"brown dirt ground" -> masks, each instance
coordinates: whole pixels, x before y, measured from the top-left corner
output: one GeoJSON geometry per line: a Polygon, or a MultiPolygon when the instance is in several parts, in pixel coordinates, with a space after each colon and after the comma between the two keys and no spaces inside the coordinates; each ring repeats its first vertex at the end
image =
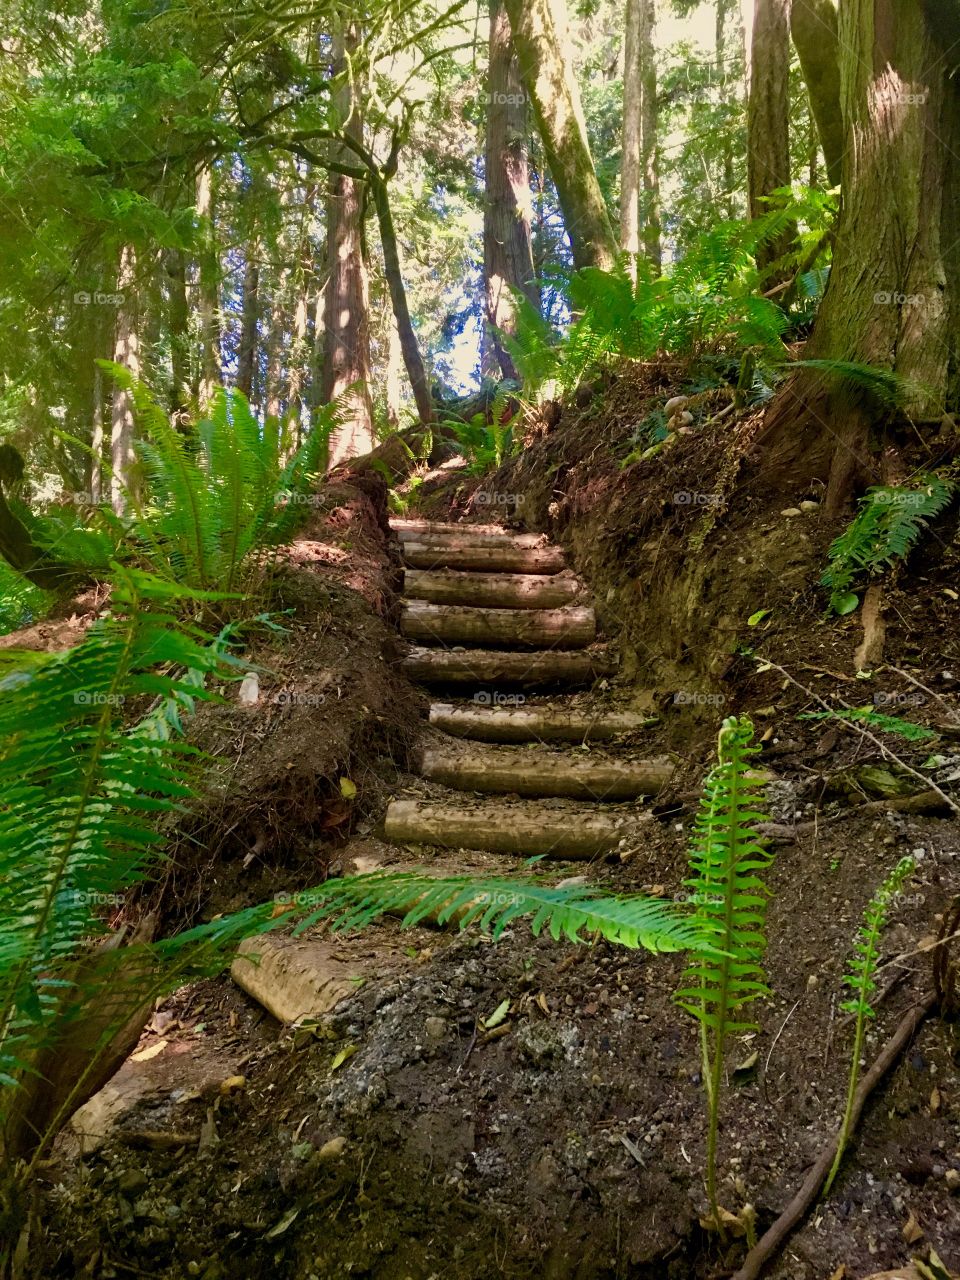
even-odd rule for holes
{"type": "MultiPolygon", "coordinates": [[[[313,1031],[278,1028],[224,979],[181,991],[142,1047],[164,1040],[171,1076],[123,1119],[124,1130],[165,1129],[197,1136],[213,1108],[217,1138],[171,1150],[134,1149],[116,1133],[81,1162],[66,1148],[49,1168],[35,1265],[43,1276],[374,1277],[378,1280],[508,1277],[663,1280],[728,1276],[742,1255],[742,1242],[723,1250],[702,1231],[703,1110],[695,1025],[673,1002],[681,960],[532,938],[517,924],[498,941],[387,924],[341,943],[345,963],[364,954],[380,971],[313,1031]],[[201,1037],[226,1077],[240,1066],[246,1085],[222,1098],[214,1083],[178,1091],[175,1056],[201,1037]],[[488,1036],[480,1023],[508,999],[507,1029],[488,1036]]],[[[786,518],[754,486],[763,458],[750,460],[754,418],[708,427],[655,458],[620,468],[638,420],[677,389],[667,374],[647,371],[539,432],[522,458],[482,482],[488,492],[523,496],[512,505],[529,528],[545,528],[566,545],[594,593],[606,632],[625,646],[621,677],[592,698],[656,707],[661,721],[622,745],[649,755],[675,749],[683,760],[670,795],[658,798],[645,846],[606,862],[549,866],[617,890],[680,894],[696,793],[723,714],[751,713],[762,739],[772,818],[799,831],[779,842],[770,881],[768,976],[774,995],[759,1011],[760,1030],[733,1045],[721,1140],[722,1199],[731,1210],[753,1203],[761,1231],[775,1218],[838,1123],[852,1036],[839,985],[864,904],[900,855],[912,852],[918,863],[884,934],[879,1011],[866,1048],[868,1061],[929,982],[929,956],[916,951],[960,889],[960,829],[955,818],[877,810],[874,772],[889,750],[957,796],[960,771],[955,526],[938,521],[908,567],[885,582],[886,650],[869,681],[853,674],[860,618],[827,619],[817,579],[836,527],[818,513],[786,518]],[[885,736],[880,747],[854,731],[797,717],[826,705],[865,704],[879,694],[885,708],[937,729],[939,739],[913,744],[885,736]],[[675,501],[678,492],[722,495],[711,507],[675,501]],[[781,666],[802,688],[773,668],[758,670],[758,655],[781,666]]],[[[935,1249],[953,1271],[960,1271],[960,1047],[955,1022],[931,1018],[873,1100],[840,1179],[768,1273],[775,1280],[860,1280],[935,1249]]],[[[422,793],[391,733],[373,735],[363,812],[328,832],[323,815],[340,810],[332,788],[314,793],[308,822],[303,807],[305,753],[314,749],[325,785],[356,765],[330,727],[312,723],[307,738],[286,738],[258,719],[258,756],[247,766],[241,707],[218,724],[224,760],[240,757],[240,785],[222,789],[241,834],[205,837],[203,911],[316,882],[317,870],[415,859],[380,842],[375,821],[388,794],[422,793]],[[269,823],[254,823],[250,797],[267,780],[269,823]]],[[[364,605],[368,639],[331,584],[332,598],[293,595],[299,632],[271,661],[293,687],[339,661],[332,649],[311,649],[318,614],[354,668],[343,684],[354,713],[374,702],[357,665],[392,699],[388,624],[364,605]]],[[[479,484],[449,471],[427,490],[426,508],[489,518],[489,503],[468,505],[479,484]]],[[[445,863],[500,874],[512,861],[467,853],[445,863]]],[[[201,873],[185,867],[176,902],[201,873]]],[[[792,504],[819,494],[813,483],[792,504]]]]}

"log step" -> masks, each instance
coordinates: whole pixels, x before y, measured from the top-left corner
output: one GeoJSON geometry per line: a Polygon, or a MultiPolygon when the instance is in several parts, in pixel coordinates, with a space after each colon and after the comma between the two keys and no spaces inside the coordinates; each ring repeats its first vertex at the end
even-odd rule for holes
{"type": "Polygon", "coordinates": [[[424,749],[419,770],[423,777],[461,791],[540,797],[558,797],[599,802],[625,800],[659,793],[673,774],[673,763],[667,758],[648,760],[617,760],[600,756],[513,747],[479,747],[468,749],[441,746],[424,749]]]}
{"type": "Polygon", "coordinates": [[[482,700],[472,705],[456,705],[452,703],[432,703],[429,713],[429,724],[455,737],[495,743],[552,742],[581,742],[606,740],[621,734],[635,732],[655,722],[656,718],[628,711],[565,710],[553,707],[541,708],[519,706],[487,705],[482,700]]]}
{"type": "Polygon", "coordinates": [[[516,544],[514,540],[501,541],[496,539],[484,538],[452,543],[449,539],[436,539],[404,542],[403,559],[408,566],[421,569],[453,569],[483,572],[557,574],[565,568],[565,558],[561,548],[549,545],[530,545],[516,544]]]}
{"type": "Polygon", "coordinates": [[[447,803],[404,800],[390,802],[385,819],[385,837],[389,841],[488,851],[498,853],[565,859],[587,859],[616,850],[622,841],[639,842],[648,837],[650,814],[557,803],[487,801],[447,803]]]}
{"type": "Polygon", "coordinates": [[[586,685],[616,672],[618,662],[610,650],[600,647],[589,650],[553,650],[526,652],[483,650],[456,651],[417,647],[401,660],[400,667],[409,679],[427,684],[448,684],[495,687],[505,685],[526,688],[551,686],[561,684],[569,687],[586,685]]]}
{"type": "Polygon", "coordinates": [[[404,573],[404,594],[408,599],[427,601],[433,603],[523,609],[553,608],[569,604],[583,591],[582,584],[574,576],[566,574],[548,575],[468,572],[457,570],[428,570],[406,569],[404,573]]]}
{"type": "Polygon", "coordinates": [[[402,543],[442,541],[464,545],[510,545],[527,548],[532,548],[550,544],[547,535],[539,533],[517,533],[499,525],[419,521],[391,521],[391,527],[402,543]]]}
{"type": "Polygon", "coordinates": [[[595,614],[591,608],[573,606],[551,610],[494,609],[434,604],[421,601],[403,601],[400,625],[401,634],[411,639],[448,643],[498,644],[535,648],[546,644],[565,649],[586,647],[596,638],[595,614]]]}

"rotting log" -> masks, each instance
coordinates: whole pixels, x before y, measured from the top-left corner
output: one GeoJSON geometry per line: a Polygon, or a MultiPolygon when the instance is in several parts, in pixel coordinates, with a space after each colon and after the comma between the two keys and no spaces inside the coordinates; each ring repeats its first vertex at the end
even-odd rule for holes
{"type": "Polygon", "coordinates": [[[616,657],[608,648],[600,647],[589,650],[555,650],[524,652],[485,650],[456,651],[415,647],[400,662],[400,669],[411,681],[432,684],[487,686],[482,692],[487,700],[492,700],[497,686],[506,685],[528,688],[558,685],[571,686],[589,684],[598,679],[613,675],[617,669],[616,657]]]}
{"type": "Polygon", "coordinates": [[[261,935],[242,940],[229,972],[232,980],[281,1022],[291,1023],[306,1017],[317,1017],[331,1010],[343,999],[357,991],[357,978],[366,977],[366,971],[343,964],[335,945],[321,940],[261,935]]]}
{"type": "Polygon", "coordinates": [[[474,704],[459,706],[452,703],[432,703],[429,713],[429,723],[452,736],[488,742],[511,743],[534,742],[583,742],[609,739],[621,734],[634,732],[656,722],[657,718],[630,711],[595,711],[474,704]]]}
{"type": "Polygon", "coordinates": [[[583,807],[554,807],[533,801],[505,804],[501,801],[443,803],[403,800],[390,803],[385,818],[385,837],[390,841],[486,851],[507,854],[577,860],[593,858],[616,850],[621,841],[645,838],[650,816],[583,807]]]}
{"type": "Polygon", "coordinates": [[[486,538],[457,542],[445,539],[411,541],[403,543],[403,558],[406,565],[420,569],[454,569],[487,572],[543,574],[557,574],[566,567],[565,555],[560,548],[550,545],[526,545],[486,538]]]}
{"type": "Polygon", "coordinates": [[[618,760],[512,747],[483,747],[467,750],[441,747],[424,749],[419,768],[423,777],[459,790],[536,797],[554,797],[598,801],[626,800],[659,793],[673,774],[673,763],[667,758],[644,760],[618,760]]]}
{"type": "Polygon", "coordinates": [[[539,534],[518,534],[502,525],[494,523],[477,523],[432,521],[421,519],[392,517],[390,521],[391,528],[401,541],[419,541],[426,537],[503,538],[521,537],[535,540],[531,545],[545,541],[546,535],[539,534]]]}
{"type": "Polygon", "coordinates": [[[571,574],[544,575],[503,573],[481,573],[456,570],[430,570],[406,569],[404,575],[404,593],[407,598],[442,604],[456,604],[521,609],[550,608],[571,603],[583,590],[582,584],[571,574]]]}
{"type": "Polygon", "coordinates": [[[411,601],[403,603],[400,625],[401,634],[413,640],[450,644],[466,643],[537,647],[545,645],[568,649],[586,647],[596,638],[595,614],[591,608],[574,606],[552,610],[491,609],[411,601]]]}

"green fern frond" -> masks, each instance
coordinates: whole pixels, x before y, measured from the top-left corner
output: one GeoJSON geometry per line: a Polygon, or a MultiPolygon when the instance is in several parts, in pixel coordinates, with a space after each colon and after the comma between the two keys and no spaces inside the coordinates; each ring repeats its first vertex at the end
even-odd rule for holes
{"type": "Polygon", "coordinates": [[[757,824],[768,820],[761,801],[761,781],[751,768],[751,759],[760,749],[752,745],[753,727],[749,719],[730,717],[723,722],[718,741],[718,763],[706,779],[689,858],[692,875],[686,880],[694,906],[693,924],[701,940],[700,952],[687,969],[675,999],[700,1023],[704,1083],[708,1102],[707,1187],[712,1214],[720,1224],[715,1182],[720,1087],[723,1079],[726,1044],[729,1036],[755,1030],[755,1024],[741,1016],[743,1007],[769,994],[763,966],[767,889],[763,877],[773,860],[757,834],[757,824]]]}
{"type": "Polygon", "coordinates": [[[863,393],[882,407],[896,408],[917,395],[917,390],[909,381],[887,368],[843,360],[810,358],[791,361],[787,368],[788,372],[796,368],[810,369],[821,373],[825,378],[863,393]]]}
{"type": "Polygon", "coordinates": [[[442,924],[458,919],[461,929],[477,923],[496,938],[515,920],[532,916],[530,926],[535,936],[545,929],[555,940],[584,941],[583,935],[597,934],[618,945],[655,951],[681,951],[699,944],[699,936],[688,913],[665,901],[638,895],[616,896],[581,886],[555,887],[540,880],[519,878],[436,877],[403,872],[375,873],[325,883],[308,896],[317,900],[317,907],[298,925],[301,930],[321,919],[330,919],[337,930],[363,927],[385,913],[404,911],[405,926],[430,918],[442,924]]]}
{"type": "Polygon", "coordinates": [[[848,527],[831,545],[829,565],[820,582],[831,590],[831,607],[838,613],[850,612],[850,600],[856,608],[856,597],[849,591],[858,574],[875,573],[906,557],[926,529],[927,521],[941,514],[951,502],[956,490],[955,482],[930,472],[918,477],[918,487],[873,486],[860,501],[858,514],[848,527]]]}
{"type": "Polygon", "coordinates": [[[855,1097],[858,1084],[866,1021],[876,1017],[870,1000],[876,988],[880,936],[886,924],[891,906],[904,883],[915,870],[914,858],[907,856],[902,859],[876,891],[866,909],[863,923],[858,933],[850,967],[842,982],[853,992],[851,998],[841,1003],[841,1008],[855,1016],[854,1042],[850,1067],[845,1111],[838,1138],[836,1155],[824,1188],[824,1194],[828,1193],[840,1167],[850,1136],[855,1097]]]}
{"type": "Polygon", "coordinates": [[[870,707],[844,708],[826,711],[802,713],[797,718],[803,720],[816,720],[835,719],[865,723],[882,731],[891,733],[901,737],[908,741],[920,741],[933,738],[938,735],[929,728],[901,718],[880,713],[870,707]]]}

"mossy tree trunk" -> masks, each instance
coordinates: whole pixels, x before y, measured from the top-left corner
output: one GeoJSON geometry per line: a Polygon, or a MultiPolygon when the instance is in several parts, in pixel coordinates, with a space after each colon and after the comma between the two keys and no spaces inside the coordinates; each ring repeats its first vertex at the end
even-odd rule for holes
{"type": "MultiPolygon", "coordinates": [[[[790,22],[790,0],[755,0],[750,56],[750,74],[747,119],[747,153],[748,201],[750,217],[758,218],[770,210],[765,198],[774,191],[790,185],[789,118],[790,22]]],[[[763,247],[757,255],[758,265],[764,268],[788,251],[793,234],[788,230],[775,241],[763,247]]]]}
{"type": "Polygon", "coordinates": [[[576,267],[592,265],[608,269],[616,262],[617,242],[592,160],[579,92],[573,68],[573,53],[567,34],[563,0],[505,0],[522,77],[531,101],[545,155],[555,184],[576,267]]]}
{"type": "Polygon", "coordinates": [[[834,188],[841,184],[844,135],[840,98],[840,72],[837,10],[835,0],[792,0],[790,19],[791,36],[799,59],[810,102],[811,111],[825,160],[829,185],[834,188]]]}
{"type": "MultiPolygon", "coordinates": [[[[955,406],[960,338],[960,170],[954,158],[960,149],[960,84],[953,18],[941,28],[946,6],[956,18],[956,0],[929,7],[920,0],[847,0],[838,14],[844,144],[841,212],[830,280],[806,356],[876,365],[909,381],[904,409],[915,424],[939,422],[945,410],[955,406]]],[[[784,387],[771,409],[764,434],[767,477],[828,479],[827,511],[837,513],[856,486],[880,480],[878,457],[890,419],[851,384],[844,390],[834,377],[803,369],[784,387]]]]}

